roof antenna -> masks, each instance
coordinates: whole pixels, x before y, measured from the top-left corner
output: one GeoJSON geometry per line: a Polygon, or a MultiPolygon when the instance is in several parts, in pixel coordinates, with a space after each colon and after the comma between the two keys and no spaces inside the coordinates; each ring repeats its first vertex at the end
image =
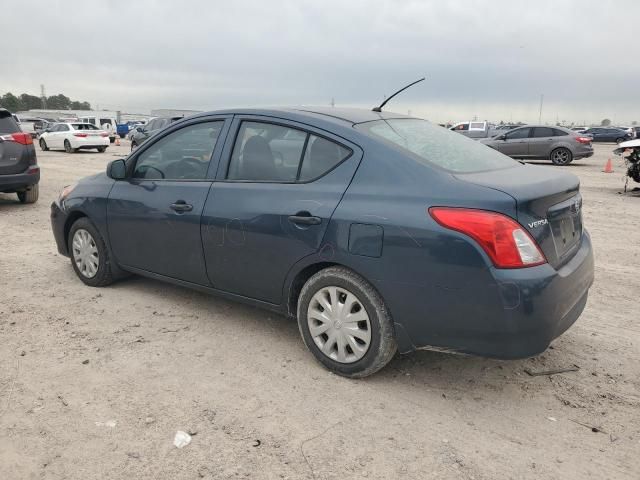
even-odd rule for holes
{"type": "Polygon", "coordinates": [[[388,101],[403,91],[416,84],[420,82],[425,80],[425,76],[407,85],[396,92],[384,100],[380,106],[376,107],[373,108],[372,111],[377,112],[381,112],[383,107],[388,103],[388,101]]]}

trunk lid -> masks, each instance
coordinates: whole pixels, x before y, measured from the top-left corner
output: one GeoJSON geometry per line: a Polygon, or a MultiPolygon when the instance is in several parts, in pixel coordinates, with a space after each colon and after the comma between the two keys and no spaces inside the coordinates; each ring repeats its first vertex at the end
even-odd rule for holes
{"type": "Polygon", "coordinates": [[[516,200],[517,220],[537,242],[548,261],[554,268],[558,268],[572,258],[579,247],[583,231],[582,220],[582,200],[579,190],[579,180],[575,175],[561,171],[556,167],[537,166],[525,164],[512,168],[484,172],[455,175],[459,179],[506,193],[516,200]]]}

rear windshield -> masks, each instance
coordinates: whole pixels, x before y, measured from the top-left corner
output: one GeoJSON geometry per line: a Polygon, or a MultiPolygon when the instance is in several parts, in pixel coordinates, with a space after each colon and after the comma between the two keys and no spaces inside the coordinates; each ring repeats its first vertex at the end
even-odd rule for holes
{"type": "Polygon", "coordinates": [[[15,133],[21,131],[17,123],[9,112],[5,111],[0,111],[0,133],[15,133]]]}
{"type": "Polygon", "coordinates": [[[519,164],[516,161],[478,142],[460,134],[420,119],[391,119],[373,121],[356,125],[356,127],[395,145],[412,154],[411,156],[422,163],[434,165],[454,173],[467,173],[508,168],[519,164]]]}
{"type": "Polygon", "coordinates": [[[95,126],[91,124],[87,123],[78,123],[76,124],[72,124],[73,128],[76,130],[97,130],[99,129],[95,126]]]}

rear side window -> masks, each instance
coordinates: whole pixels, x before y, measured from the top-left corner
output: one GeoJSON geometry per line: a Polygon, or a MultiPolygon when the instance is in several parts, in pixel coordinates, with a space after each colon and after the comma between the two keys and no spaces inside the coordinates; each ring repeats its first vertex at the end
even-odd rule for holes
{"type": "Polygon", "coordinates": [[[554,129],[546,127],[535,127],[533,136],[534,138],[538,138],[549,137],[554,136],[554,129]]]}
{"type": "Polygon", "coordinates": [[[20,132],[20,129],[17,123],[9,112],[0,112],[0,133],[13,133],[20,132]]]}
{"type": "Polygon", "coordinates": [[[97,130],[99,129],[95,126],[91,124],[87,123],[82,123],[80,124],[73,124],[73,128],[76,130],[97,130]]]}
{"type": "Polygon", "coordinates": [[[414,119],[390,119],[362,123],[355,127],[394,145],[407,152],[413,158],[422,163],[434,165],[454,173],[466,173],[508,168],[519,165],[516,161],[490,148],[464,136],[432,124],[424,120],[414,119]]]}
{"type": "Polygon", "coordinates": [[[301,168],[299,178],[300,181],[309,181],[319,177],[331,170],[345,159],[351,154],[350,150],[329,140],[313,135],[311,135],[308,142],[301,168]]]}
{"type": "Polygon", "coordinates": [[[308,182],[321,177],[351,155],[351,150],[332,141],[295,128],[267,123],[246,121],[241,124],[236,140],[226,179],[234,180],[268,182],[308,182]]]}
{"type": "Polygon", "coordinates": [[[568,132],[563,131],[558,129],[553,129],[554,135],[555,136],[564,136],[568,135],[568,132]]]}

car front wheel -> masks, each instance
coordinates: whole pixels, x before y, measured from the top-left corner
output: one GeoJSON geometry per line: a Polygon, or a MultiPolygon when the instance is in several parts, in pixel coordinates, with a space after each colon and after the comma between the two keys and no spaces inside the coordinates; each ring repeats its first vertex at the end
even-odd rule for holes
{"type": "Polygon", "coordinates": [[[49,149],[47,145],[45,140],[42,138],[39,140],[39,144],[42,151],[48,151],[49,149]]]}
{"type": "Polygon", "coordinates": [[[104,153],[106,151],[107,147],[105,146],[100,146],[102,147],[97,147],[97,151],[100,153],[104,153]]]}
{"type": "Polygon", "coordinates": [[[299,330],[306,345],[320,363],[330,370],[340,375],[353,378],[361,378],[373,374],[385,366],[393,357],[397,348],[393,330],[393,322],[379,293],[364,279],[352,271],[343,267],[330,267],[315,274],[305,283],[299,296],[297,314],[299,330]]]}
{"type": "Polygon", "coordinates": [[[616,139],[616,143],[619,144],[625,141],[626,139],[621,137],[616,139]]]}
{"type": "Polygon", "coordinates": [[[75,272],[82,282],[89,286],[100,287],[108,285],[113,282],[113,278],[109,256],[105,243],[97,229],[88,218],[84,217],[77,220],[71,227],[68,238],[68,247],[73,267],[75,272]]]}

